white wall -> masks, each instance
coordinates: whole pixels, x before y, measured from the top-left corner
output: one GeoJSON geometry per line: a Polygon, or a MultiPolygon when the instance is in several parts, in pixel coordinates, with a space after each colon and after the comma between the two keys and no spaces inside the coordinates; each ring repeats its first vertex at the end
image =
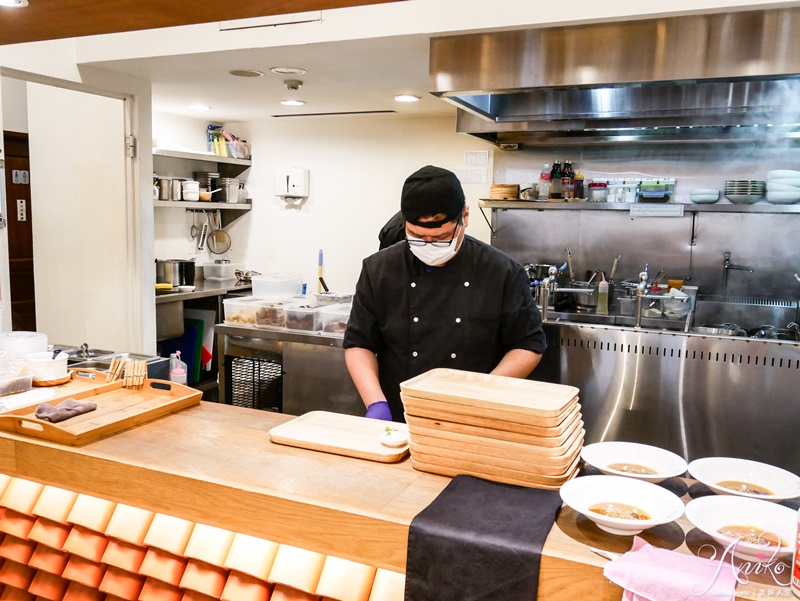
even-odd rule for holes
{"type": "Polygon", "coordinates": [[[154,111],[152,115],[153,147],[162,149],[179,150],[190,152],[203,152],[207,151],[206,142],[206,129],[211,121],[207,120],[190,118],[167,114],[154,111]]]}
{"type": "Polygon", "coordinates": [[[28,133],[27,93],[26,89],[27,83],[21,80],[4,77],[2,79],[2,122],[5,131],[24,133],[28,133]]]}
{"type": "MultiPolygon", "coordinates": [[[[338,291],[353,291],[362,259],[378,249],[378,233],[383,224],[399,209],[400,193],[405,177],[428,163],[458,171],[465,168],[465,151],[488,150],[487,183],[463,185],[471,211],[468,233],[488,241],[488,228],[477,206],[477,199],[487,197],[491,183],[493,145],[456,132],[452,118],[408,118],[381,115],[287,120],[226,124],[226,128],[252,143],[253,159],[246,185],[253,199],[253,209],[229,227],[233,245],[227,256],[234,262],[261,272],[302,272],[310,290],[316,290],[318,250],[324,251],[324,276],[329,287],[338,291]],[[310,169],[310,197],[302,207],[288,206],[274,196],[273,182],[276,171],[292,166],[310,169]]],[[[156,236],[156,255],[174,258],[191,258],[194,245],[188,235],[192,217],[183,211],[161,210],[157,213],[156,236]]],[[[200,264],[213,260],[214,256],[204,253],[197,259],[200,264]]]]}

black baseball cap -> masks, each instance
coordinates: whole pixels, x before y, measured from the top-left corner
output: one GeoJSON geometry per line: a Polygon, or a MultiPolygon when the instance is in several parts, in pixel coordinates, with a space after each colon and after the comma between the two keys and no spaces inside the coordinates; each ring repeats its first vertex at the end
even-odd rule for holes
{"type": "Polygon", "coordinates": [[[417,226],[425,228],[437,228],[457,218],[465,208],[465,196],[460,182],[454,172],[438,167],[429,165],[420,169],[408,177],[404,184],[401,197],[401,211],[405,220],[417,226]],[[444,219],[434,222],[427,221],[419,222],[420,218],[438,214],[447,215],[444,219]]]}

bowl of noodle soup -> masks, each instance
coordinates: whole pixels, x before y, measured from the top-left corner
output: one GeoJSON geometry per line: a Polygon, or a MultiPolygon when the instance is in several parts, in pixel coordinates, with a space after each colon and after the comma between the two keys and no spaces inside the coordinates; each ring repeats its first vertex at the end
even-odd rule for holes
{"type": "Polygon", "coordinates": [[[710,457],[694,460],[689,464],[688,469],[692,477],[709,487],[714,492],[721,495],[732,495],[765,501],[778,502],[800,496],[800,477],[786,470],[767,464],[745,459],[721,457],[710,457]]]}

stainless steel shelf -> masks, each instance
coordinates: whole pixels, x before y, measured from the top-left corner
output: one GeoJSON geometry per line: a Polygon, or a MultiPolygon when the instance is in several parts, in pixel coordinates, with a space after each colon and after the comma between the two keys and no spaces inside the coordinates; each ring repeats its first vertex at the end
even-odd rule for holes
{"type": "Polygon", "coordinates": [[[158,149],[153,149],[153,155],[157,156],[182,159],[198,160],[216,163],[249,166],[252,164],[250,159],[242,159],[229,157],[225,157],[209,154],[196,153],[158,149]]]}
{"type": "Polygon", "coordinates": [[[498,209],[557,210],[568,210],[619,211],[630,211],[631,206],[649,206],[653,207],[682,204],[685,213],[693,213],[710,212],[729,213],[800,213],[800,204],[788,205],[778,205],[760,201],[754,204],[746,205],[722,203],[708,204],[680,203],[604,203],[570,202],[526,201],[500,201],[484,199],[479,199],[479,208],[498,209]]]}
{"type": "Polygon", "coordinates": [[[180,208],[190,210],[214,210],[219,209],[245,211],[249,211],[252,207],[252,203],[236,203],[192,201],[154,201],[153,203],[155,208],[180,208]]]}

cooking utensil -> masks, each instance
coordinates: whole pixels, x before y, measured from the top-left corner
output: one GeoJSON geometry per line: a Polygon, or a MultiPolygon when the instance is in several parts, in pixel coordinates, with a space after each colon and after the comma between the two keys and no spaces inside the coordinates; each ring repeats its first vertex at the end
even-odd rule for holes
{"type": "Polygon", "coordinates": [[[196,212],[192,211],[192,225],[190,229],[190,233],[191,237],[192,240],[196,239],[199,233],[200,233],[200,229],[198,227],[195,222],[196,218],[196,212]]]}
{"type": "Polygon", "coordinates": [[[570,281],[575,281],[572,259],[572,252],[570,247],[566,247],[567,257],[567,261],[569,273],[570,281]]]}
{"type": "Polygon", "coordinates": [[[321,275],[319,278],[319,281],[325,293],[329,293],[330,291],[325,282],[324,278],[321,275]]]}
{"type": "Polygon", "coordinates": [[[206,243],[210,226],[209,225],[208,217],[206,214],[206,220],[203,224],[201,230],[197,249],[200,251],[204,250],[206,243]]]}
{"type": "Polygon", "coordinates": [[[614,261],[610,274],[609,281],[609,285],[612,285],[614,281],[616,270],[618,266],[618,263],[621,257],[621,254],[618,254],[614,261]]]}
{"type": "Polygon", "coordinates": [[[229,235],[225,230],[221,229],[221,220],[219,211],[216,211],[216,214],[212,216],[212,222],[214,222],[214,229],[209,235],[207,243],[210,252],[218,255],[223,254],[229,250],[231,245],[231,239],[229,235]]]}

